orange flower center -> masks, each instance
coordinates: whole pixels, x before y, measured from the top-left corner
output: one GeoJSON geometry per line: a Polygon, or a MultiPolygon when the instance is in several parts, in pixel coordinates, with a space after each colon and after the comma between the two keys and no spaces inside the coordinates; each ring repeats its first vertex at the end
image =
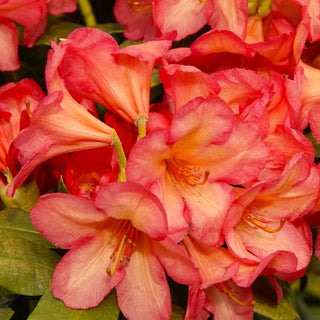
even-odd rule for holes
{"type": "Polygon", "coordinates": [[[239,294],[235,288],[233,288],[226,283],[219,283],[215,284],[215,286],[219,291],[227,295],[235,302],[239,305],[244,306],[252,306],[254,303],[254,301],[246,302],[241,300],[236,297],[236,295],[240,295],[239,294]]]}
{"type": "Polygon", "coordinates": [[[107,274],[111,277],[116,270],[119,264],[125,266],[129,261],[135,247],[137,239],[138,231],[132,224],[130,220],[123,220],[118,226],[118,227],[115,231],[115,236],[116,244],[114,249],[110,257],[111,261],[110,265],[106,270],[107,274]]]}
{"type": "Polygon", "coordinates": [[[279,222],[279,219],[268,218],[260,214],[259,212],[263,213],[263,211],[253,210],[249,209],[245,209],[245,210],[242,216],[242,221],[244,222],[251,227],[255,229],[260,229],[269,233],[274,233],[278,232],[283,228],[285,221],[285,219],[281,219],[279,222]]]}
{"type": "Polygon", "coordinates": [[[181,182],[188,185],[193,186],[201,185],[205,184],[207,180],[210,173],[210,171],[209,170],[205,170],[199,167],[185,165],[182,161],[178,160],[179,159],[171,158],[173,159],[168,159],[166,160],[167,170],[170,174],[176,181],[181,182]]]}
{"type": "Polygon", "coordinates": [[[132,10],[138,12],[143,11],[151,7],[152,5],[152,0],[128,0],[127,3],[132,10]]]}

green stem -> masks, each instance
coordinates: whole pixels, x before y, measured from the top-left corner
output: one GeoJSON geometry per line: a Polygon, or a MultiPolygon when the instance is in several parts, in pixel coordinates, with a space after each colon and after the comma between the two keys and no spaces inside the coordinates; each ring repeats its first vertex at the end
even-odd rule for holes
{"type": "Polygon", "coordinates": [[[118,181],[121,182],[125,182],[126,180],[126,165],[127,161],[126,158],[121,141],[116,132],[115,130],[113,133],[113,140],[112,144],[115,149],[119,166],[119,170],[118,181]]]}
{"type": "Polygon", "coordinates": [[[86,25],[87,26],[93,26],[97,25],[96,19],[91,5],[89,0],[78,0],[78,4],[79,10],[80,10],[86,25]]]}
{"type": "Polygon", "coordinates": [[[135,123],[138,128],[138,141],[146,136],[146,124],[148,120],[147,116],[143,114],[141,115],[139,115],[138,118],[135,123]]]}

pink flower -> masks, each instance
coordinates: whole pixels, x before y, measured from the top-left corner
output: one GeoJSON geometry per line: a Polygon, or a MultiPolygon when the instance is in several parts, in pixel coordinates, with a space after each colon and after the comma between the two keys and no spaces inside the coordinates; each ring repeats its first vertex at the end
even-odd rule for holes
{"type": "Polygon", "coordinates": [[[139,185],[134,183],[110,183],[100,189],[94,201],[66,194],[53,194],[42,196],[30,213],[33,224],[48,240],[60,247],[71,250],[62,259],[57,266],[53,275],[52,286],[53,295],[63,300],[68,307],[85,309],[98,305],[110,291],[114,287],[116,287],[119,307],[125,316],[131,319],[170,319],[171,303],[169,288],[166,279],[164,268],[170,277],[185,284],[190,284],[198,280],[193,264],[188,259],[182,248],[166,238],[167,230],[167,222],[164,210],[158,199],[139,185]]]}
{"type": "Polygon", "coordinates": [[[100,30],[91,28],[80,28],[69,35],[67,39],[67,45],[65,55],[61,63],[62,76],[66,83],[68,89],[99,103],[126,120],[135,123],[141,115],[148,117],[149,111],[149,102],[151,77],[155,62],[159,58],[167,51],[172,42],[165,40],[153,41],[138,45],[133,45],[120,49],[116,41],[108,34],[100,30]]]}
{"type": "Polygon", "coordinates": [[[12,71],[18,69],[20,65],[18,54],[18,35],[15,23],[19,24],[24,28],[23,33],[23,46],[32,47],[41,34],[44,32],[47,25],[47,13],[54,15],[61,14],[67,12],[72,12],[76,10],[76,0],[2,0],[0,4],[0,47],[2,55],[0,62],[0,70],[5,71],[12,71]]]}
{"type": "Polygon", "coordinates": [[[1,58],[0,69],[4,71],[10,71],[18,69],[20,65],[18,58],[18,37],[15,24],[13,23],[18,23],[24,27],[23,44],[26,46],[32,46],[37,37],[44,31],[45,27],[42,22],[46,15],[46,4],[44,0],[5,0],[0,2],[0,42],[1,51],[5,55],[1,58]]]}
{"type": "Polygon", "coordinates": [[[13,195],[15,190],[19,187],[32,171],[41,163],[55,156],[69,152],[102,147],[111,145],[114,137],[114,130],[93,116],[82,106],[75,101],[69,100],[67,106],[63,102],[66,100],[61,92],[57,91],[44,98],[32,117],[29,127],[19,133],[14,142],[14,146],[18,151],[18,159],[22,166],[21,169],[8,187],[7,192],[9,196],[13,195]]]}
{"type": "Polygon", "coordinates": [[[250,288],[239,288],[231,279],[237,275],[239,269],[240,263],[237,258],[232,255],[228,249],[221,247],[211,247],[188,235],[183,239],[182,243],[189,255],[199,268],[200,283],[189,287],[189,297],[188,306],[185,319],[207,319],[212,312],[214,315],[215,319],[244,319],[251,319],[253,314],[253,309],[252,296],[250,288]]]}
{"type": "Polygon", "coordinates": [[[249,320],[253,319],[253,301],[251,289],[237,286],[232,280],[229,280],[209,287],[204,290],[198,290],[198,288],[194,286],[190,287],[189,295],[194,298],[188,302],[189,303],[185,320],[205,320],[209,318],[211,313],[214,315],[214,319],[219,320],[249,320]],[[197,300],[198,304],[202,299],[202,310],[197,310],[196,314],[190,312],[191,304],[196,303],[192,300],[197,300]]]}
{"type": "Polygon", "coordinates": [[[36,82],[30,79],[25,79],[16,84],[12,83],[8,83],[0,88],[0,133],[0,173],[8,166],[7,161],[7,157],[9,150],[11,144],[21,130],[28,126],[30,119],[29,115],[35,110],[41,100],[44,96],[44,94],[36,82]]]}
{"type": "Polygon", "coordinates": [[[311,236],[309,228],[301,218],[310,212],[318,199],[319,187],[319,172],[315,165],[311,162],[309,157],[299,153],[291,159],[280,177],[274,180],[257,184],[242,192],[230,209],[225,222],[224,232],[229,249],[242,261],[253,264],[262,262],[264,260],[269,260],[266,271],[285,280],[303,274],[311,256],[311,236]]]}
{"type": "Polygon", "coordinates": [[[59,67],[59,63],[63,57],[66,49],[67,43],[62,42],[61,46],[56,46],[49,52],[46,68],[46,81],[49,95],[43,99],[37,110],[32,116],[31,122],[29,127],[21,132],[14,142],[14,146],[18,151],[18,160],[22,167],[9,186],[7,190],[8,195],[13,195],[17,187],[19,187],[28,176],[39,164],[53,157],[64,153],[110,146],[114,138],[115,130],[105,124],[90,113],[84,106],[77,102],[66,88],[59,67]]]}
{"type": "Polygon", "coordinates": [[[169,0],[145,0],[131,1],[117,0],[114,9],[115,18],[125,27],[125,36],[130,39],[137,40],[142,38],[147,39],[153,38],[158,35],[165,34],[173,31],[177,32],[176,40],[180,40],[185,37],[196,32],[208,23],[212,29],[218,30],[222,29],[232,31],[241,37],[245,37],[247,17],[247,2],[242,0],[233,0],[228,2],[220,0],[198,0],[194,1],[184,0],[175,1],[169,0]],[[196,15],[197,19],[193,19],[196,15]]]}
{"type": "Polygon", "coordinates": [[[196,98],[179,109],[173,116],[170,127],[153,131],[135,145],[130,152],[127,169],[127,176],[129,180],[137,181],[153,191],[161,200],[168,214],[169,232],[180,240],[188,229],[190,223],[192,232],[201,240],[207,243],[214,244],[223,242],[221,230],[226,212],[233,197],[232,189],[227,183],[239,184],[250,181],[260,172],[264,164],[264,158],[267,151],[261,141],[261,132],[259,127],[252,123],[234,122],[234,117],[230,108],[220,99],[215,96],[211,96],[206,99],[196,98]]]}

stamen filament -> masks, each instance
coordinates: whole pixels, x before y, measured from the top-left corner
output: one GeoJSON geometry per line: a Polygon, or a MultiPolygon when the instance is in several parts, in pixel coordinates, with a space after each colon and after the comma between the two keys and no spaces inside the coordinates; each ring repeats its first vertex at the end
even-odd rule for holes
{"type": "MultiPolygon", "coordinates": [[[[115,260],[111,269],[109,268],[106,269],[107,274],[111,277],[114,273],[117,267],[120,260],[121,254],[124,246],[126,242],[127,238],[126,234],[124,234],[118,247],[117,251],[115,253],[115,260]]],[[[114,256],[110,256],[111,260],[113,257],[114,256]]]]}
{"type": "Polygon", "coordinates": [[[256,228],[258,228],[269,233],[275,233],[280,231],[283,227],[285,223],[285,219],[281,219],[280,221],[276,219],[264,217],[259,214],[258,211],[247,209],[246,209],[243,214],[242,219],[245,223],[251,227],[256,228]],[[274,227],[270,227],[270,224],[274,224],[278,222],[278,226],[274,227]]]}
{"type": "Polygon", "coordinates": [[[116,228],[114,234],[115,234],[116,244],[114,249],[110,256],[110,259],[113,260],[110,264],[106,269],[107,274],[111,277],[115,272],[119,264],[122,264],[129,261],[132,254],[137,241],[138,231],[132,224],[130,220],[123,220],[116,228]]]}
{"type": "Polygon", "coordinates": [[[239,300],[241,299],[236,298],[232,292],[233,291],[232,288],[231,288],[226,285],[222,283],[218,283],[214,285],[216,286],[218,290],[227,295],[235,302],[239,305],[244,306],[252,306],[254,303],[254,301],[247,302],[243,301],[239,300]]]}
{"type": "Polygon", "coordinates": [[[202,185],[206,183],[210,173],[210,170],[206,170],[202,171],[201,168],[184,165],[180,160],[173,158],[171,159],[166,160],[168,172],[179,182],[182,182],[188,185],[193,186],[197,186],[202,185]]]}
{"type": "Polygon", "coordinates": [[[31,107],[30,102],[31,101],[27,100],[25,101],[26,109],[27,113],[30,118],[32,117],[31,107]]]}

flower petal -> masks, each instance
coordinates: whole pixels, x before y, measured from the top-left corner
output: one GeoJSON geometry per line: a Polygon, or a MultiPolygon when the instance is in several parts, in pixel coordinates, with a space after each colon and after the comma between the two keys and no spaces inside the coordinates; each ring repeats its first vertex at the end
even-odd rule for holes
{"type": "Polygon", "coordinates": [[[18,69],[20,66],[18,54],[18,36],[15,24],[10,22],[8,23],[0,23],[0,40],[1,38],[0,45],[1,51],[0,70],[5,71],[12,71],[18,69]]]}
{"type": "Polygon", "coordinates": [[[125,274],[123,268],[118,268],[115,272],[112,277],[108,276],[106,270],[110,262],[109,257],[114,248],[114,244],[109,241],[109,234],[103,234],[101,233],[83,246],[72,250],[67,253],[58,264],[53,275],[52,284],[52,292],[55,297],[63,300],[67,307],[79,309],[85,309],[94,307],[98,305],[110,291],[114,287],[121,281],[125,274]]]}
{"type": "Polygon", "coordinates": [[[94,203],[87,199],[68,194],[61,194],[56,193],[52,194],[44,195],[39,198],[38,203],[34,206],[30,212],[30,216],[33,224],[38,231],[42,234],[50,241],[60,247],[65,248],[70,248],[79,246],[82,242],[95,236],[97,232],[103,228],[108,217],[102,212],[95,208],[94,203]]]}
{"type": "Polygon", "coordinates": [[[105,212],[108,216],[119,219],[127,219],[131,221],[134,227],[148,234],[151,238],[159,240],[164,238],[167,233],[167,224],[166,215],[162,205],[158,198],[140,185],[132,182],[127,182],[125,183],[110,183],[102,187],[98,193],[95,202],[96,207],[105,212]]]}
{"type": "Polygon", "coordinates": [[[131,257],[130,262],[126,268],[126,276],[117,286],[117,293],[119,306],[125,317],[134,320],[148,319],[163,320],[169,320],[171,312],[171,304],[170,293],[164,270],[158,260],[153,254],[151,250],[150,242],[147,238],[148,236],[143,234],[139,234],[139,240],[136,248],[131,257]]]}

